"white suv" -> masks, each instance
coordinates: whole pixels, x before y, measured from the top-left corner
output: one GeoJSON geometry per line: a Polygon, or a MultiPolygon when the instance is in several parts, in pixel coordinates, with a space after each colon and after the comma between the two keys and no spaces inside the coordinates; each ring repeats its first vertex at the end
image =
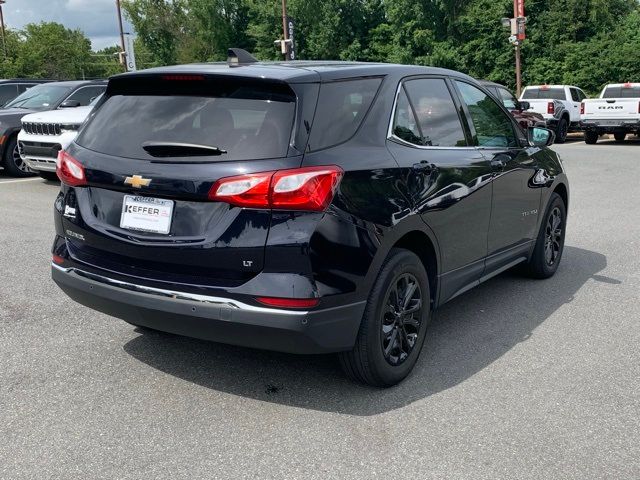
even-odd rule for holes
{"type": "Polygon", "coordinates": [[[56,160],[59,151],[65,149],[76,137],[80,128],[92,110],[99,97],[88,106],[32,113],[21,118],[22,128],[18,135],[18,148],[22,159],[29,168],[47,180],[58,180],[56,173],[56,160]]]}

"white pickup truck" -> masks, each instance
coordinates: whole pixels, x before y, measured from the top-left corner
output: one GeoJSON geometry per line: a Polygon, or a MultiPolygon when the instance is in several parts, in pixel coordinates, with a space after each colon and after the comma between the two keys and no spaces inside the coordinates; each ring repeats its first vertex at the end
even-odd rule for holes
{"type": "Polygon", "coordinates": [[[527,86],[523,91],[519,100],[529,101],[531,111],[542,114],[546,122],[548,128],[553,129],[556,134],[556,143],[564,143],[569,132],[576,131],[581,131],[581,117],[580,113],[581,103],[587,96],[579,87],[568,85],[539,85],[535,86],[527,86]]]}
{"type": "Polygon", "coordinates": [[[619,142],[624,141],[627,134],[632,133],[640,136],[640,83],[625,83],[623,84],[612,84],[606,85],[597,99],[591,99],[583,101],[581,109],[582,126],[585,131],[585,143],[590,144],[595,144],[601,134],[613,133],[615,140],[619,142]]]}

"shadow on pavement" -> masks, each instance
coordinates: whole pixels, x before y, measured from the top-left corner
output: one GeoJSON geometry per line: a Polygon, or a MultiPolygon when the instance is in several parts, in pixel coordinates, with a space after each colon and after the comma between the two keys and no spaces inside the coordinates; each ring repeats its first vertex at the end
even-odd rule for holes
{"type": "Polygon", "coordinates": [[[124,345],[124,350],[137,359],[163,372],[210,389],[269,402],[309,409],[362,416],[372,415],[400,408],[461,383],[498,359],[518,343],[527,341],[537,327],[562,306],[573,301],[574,296],[587,281],[595,281],[619,285],[621,281],[597,274],[606,267],[606,257],[599,253],[567,246],[560,269],[554,277],[545,281],[526,279],[513,272],[507,272],[485,283],[442,307],[431,322],[422,354],[412,374],[401,385],[383,390],[356,385],[345,378],[333,356],[298,356],[223,345],[155,332],[139,335],[124,345]]]}

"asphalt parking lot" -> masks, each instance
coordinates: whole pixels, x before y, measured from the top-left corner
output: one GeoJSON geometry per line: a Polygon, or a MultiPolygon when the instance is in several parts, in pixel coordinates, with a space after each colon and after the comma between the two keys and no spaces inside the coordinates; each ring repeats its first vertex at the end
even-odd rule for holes
{"type": "Polygon", "coordinates": [[[382,391],[349,383],[332,357],[302,357],[230,347],[159,333],[142,333],[127,324],[81,307],[63,296],[50,279],[49,266],[55,184],[36,179],[20,180],[0,178],[0,479],[60,479],[333,478],[610,479],[640,479],[640,139],[620,145],[607,140],[590,147],[579,140],[553,147],[563,155],[572,187],[564,260],[556,276],[546,281],[529,280],[509,271],[445,305],[431,325],[425,348],[413,374],[400,386],[382,391]]]}

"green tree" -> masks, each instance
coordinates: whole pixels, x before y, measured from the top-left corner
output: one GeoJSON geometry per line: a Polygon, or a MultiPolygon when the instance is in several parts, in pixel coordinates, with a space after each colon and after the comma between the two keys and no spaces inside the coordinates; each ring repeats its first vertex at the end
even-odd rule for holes
{"type": "Polygon", "coordinates": [[[68,29],[60,24],[52,22],[45,22],[38,24],[27,24],[22,34],[24,40],[17,45],[17,56],[15,60],[16,73],[21,76],[59,79],[82,78],[87,74],[87,66],[90,62],[91,44],[88,38],[78,29],[74,30],[68,29]]]}

